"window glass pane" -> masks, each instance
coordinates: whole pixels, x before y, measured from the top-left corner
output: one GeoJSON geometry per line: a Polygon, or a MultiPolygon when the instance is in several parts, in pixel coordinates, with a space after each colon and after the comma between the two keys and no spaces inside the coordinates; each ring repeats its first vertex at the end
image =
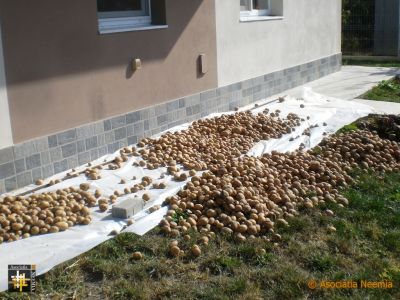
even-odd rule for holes
{"type": "Polygon", "coordinates": [[[142,6],[142,0],[97,0],[98,6],[98,11],[101,12],[126,11],[140,11],[144,9],[142,6]]]}
{"type": "Polygon", "coordinates": [[[250,10],[250,1],[252,0],[240,0],[240,10],[242,11],[246,11],[250,10]]]}
{"type": "Polygon", "coordinates": [[[265,10],[269,9],[269,0],[252,0],[253,2],[253,9],[256,10],[265,10]]]}

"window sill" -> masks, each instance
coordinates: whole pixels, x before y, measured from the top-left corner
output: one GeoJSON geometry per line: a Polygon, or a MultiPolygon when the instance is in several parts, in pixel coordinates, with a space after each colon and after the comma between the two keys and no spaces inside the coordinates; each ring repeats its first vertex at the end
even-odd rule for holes
{"type": "Polygon", "coordinates": [[[240,18],[240,22],[248,22],[265,21],[282,20],[285,18],[282,16],[245,16],[241,16],[240,18]]]}
{"type": "Polygon", "coordinates": [[[99,28],[99,33],[102,34],[119,33],[123,32],[140,31],[151,30],[164,29],[168,28],[168,25],[145,25],[143,26],[131,26],[121,27],[99,28]]]}

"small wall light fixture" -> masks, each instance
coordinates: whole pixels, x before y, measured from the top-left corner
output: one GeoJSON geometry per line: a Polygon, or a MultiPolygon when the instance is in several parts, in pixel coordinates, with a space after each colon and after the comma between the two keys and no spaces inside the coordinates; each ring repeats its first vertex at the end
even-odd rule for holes
{"type": "Polygon", "coordinates": [[[207,59],[206,54],[200,54],[199,57],[199,70],[201,74],[206,74],[208,71],[207,59]]]}
{"type": "Polygon", "coordinates": [[[142,64],[141,59],[137,58],[134,58],[132,61],[132,70],[135,71],[136,71],[142,68],[142,64]]]}

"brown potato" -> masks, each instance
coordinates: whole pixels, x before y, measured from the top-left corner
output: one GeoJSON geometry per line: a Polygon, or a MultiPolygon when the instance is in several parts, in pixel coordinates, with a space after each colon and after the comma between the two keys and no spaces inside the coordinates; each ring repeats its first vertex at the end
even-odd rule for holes
{"type": "Polygon", "coordinates": [[[59,232],[60,228],[59,230],[59,227],[55,226],[51,226],[50,230],[48,231],[51,233],[55,233],[59,232]]]}
{"type": "Polygon", "coordinates": [[[69,228],[69,226],[67,222],[58,222],[54,225],[61,231],[64,231],[69,228]]]}
{"type": "Polygon", "coordinates": [[[143,259],[143,256],[141,252],[137,251],[132,254],[132,258],[135,260],[139,260],[143,259]]]}
{"type": "Polygon", "coordinates": [[[35,182],[35,184],[39,186],[44,184],[44,181],[41,179],[37,179],[35,182]]]}
{"type": "Polygon", "coordinates": [[[193,256],[197,257],[201,255],[201,250],[199,246],[197,245],[193,245],[191,248],[191,252],[193,256]]]}
{"type": "Polygon", "coordinates": [[[177,257],[179,256],[181,252],[179,251],[181,251],[179,247],[177,246],[173,246],[171,247],[170,248],[170,252],[172,256],[177,257]]]}
{"type": "Polygon", "coordinates": [[[108,204],[106,203],[101,203],[100,205],[99,203],[99,208],[101,212],[104,212],[108,210],[108,204]]]}
{"type": "Polygon", "coordinates": [[[80,183],[80,188],[81,190],[86,191],[90,189],[90,185],[87,183],[82,183],[81,185],[80,183]]]}

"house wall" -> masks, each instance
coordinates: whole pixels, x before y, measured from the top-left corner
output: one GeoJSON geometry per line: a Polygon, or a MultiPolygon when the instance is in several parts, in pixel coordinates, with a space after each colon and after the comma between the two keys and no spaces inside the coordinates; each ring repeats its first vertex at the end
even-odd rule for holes
{"type": "Polygon", "coordinates": [[[13,144],[10,119],[6,82],[4,66],[3,49],[2,44],[1,23],[0,19],[0,149],[9,146],[13,144]]]}
{"type": "Polygon", "coordinates": [[[285,91],[296,86],[301,85],[339,70],[341,66],[341,54],[326,57],[309,62],[229,85],[212,89],[139,110],[133,111],[103,120],[86,124],[81,126],[14,145],[0,150],[0,194],[24,187],[40,178],[46,178],[50,176],[84,164],[110,153],[114,153],[123,147],[136,144],[142,137],[148,137],[180,124],[193,121],[215,112],[226,112],[234,109],[285,91]]]}
{"type": "MultiPolygon", "coordinates": [[[[240,10],[238,1],[226,0],[217,0],[216,5],[216,11],[218,62],[218,82],[219,86],[225,85],[304,63],[328,56],[337,54],[341,52],[341,0],[283,0],[283,16],[283,20],[275,20],[248,22],[239,22],[239,16],[240,10]]],[[[271,0],[276,5],[282,0],[271,0]]]]}
{"type": "MultiPolygon", "coordinates": [[[[282,92],[337,71],[341,68],[341,54],[334,51],[323,52],[324,44],[336,44],[336,38],[322,32],[325,27],[340,26],[340,22],[322,26],[321,32],[317,32],[322,41],[311,37],[309,50],[299,39],[302,55],[298,55],[293,43],[294,33],[280,29],[282,37],[275,37],[268,32],[269,41],[262,40],[266,30],[260,26],[299,30],[290,24],[285,10],[285,20],[239,24],[248,29],[238,29],[240,43],[234,43],[230,30],[223,25],[227,35],[220,35],[223,30],[218,29],[218,45],[226,48],[226,58],[219,48],[219,87],[217,73],[217,56],[215,18],[215,4],[213,0],[179,0],[167,1],[167,29],[104,35],[97,35],[96,1],[26,0],[0,0],[0,18],[3,22],[3,34],[8,92],[14,137],[14,145],[0,149],[0,194],[24,187],[40,178],[45,178],[87,163],[121,148],[185,122],[190,122],[215,112],[229,111],[282,92]],[[203,76],[198,73],[198,54],[207,54],[209,72],[203,76]],[[128,67],[130,61],[134,56],[143,59],[143,69],[135,73],[131,72],[128,67]],[[280,52],[268,46],[278,40],[282,50],[286,42],[293,51],[280,52]],[[258,33],[252,41],[254,46],[248,45],[254,26],[258,33]],[[239,53],[249,48],[251,56],[247,55],[241,61],[239,53]],[[266,59],[263,51],[279,56],[266,59]],[[231,48],[234,44],[240,45],[239,49],[231,48]]],[[[226,0],[216,0],[218,9],[222,3],[236,11],[231,20],[222,15],[217,16],[230,24],[238,24],[239,6],[236,0],[234,8],[226,0]]],[[[298,27],[308,27],[303,16],[292,19],[298,27]]],[[[324,13],[329,15],[331,7],[327,6],[324,13]]],[[[309,2],[301,1],[303,6],[309,2]]]]}
{"type": "Polygon", "coordinates": [[[8,93],[14,142],[17,143],[116,115],[167,101],[215,87],[217,83],[215,15],[214,0],[182,0],[166,1],[167,29],[140,31],[103,35],[98,35],[97,12],[96,0],[34,0],[0,0],[0,14],[3,24],[3,34],[5,62],[7,73],[8,93]],[[201,77],[198,71],[198,56],[204,53],[208,58],[208,73],[201,77]],[[129,66],[132,58],[141,58],[143,66],[141,70],[133,73],[129,66]]]}

